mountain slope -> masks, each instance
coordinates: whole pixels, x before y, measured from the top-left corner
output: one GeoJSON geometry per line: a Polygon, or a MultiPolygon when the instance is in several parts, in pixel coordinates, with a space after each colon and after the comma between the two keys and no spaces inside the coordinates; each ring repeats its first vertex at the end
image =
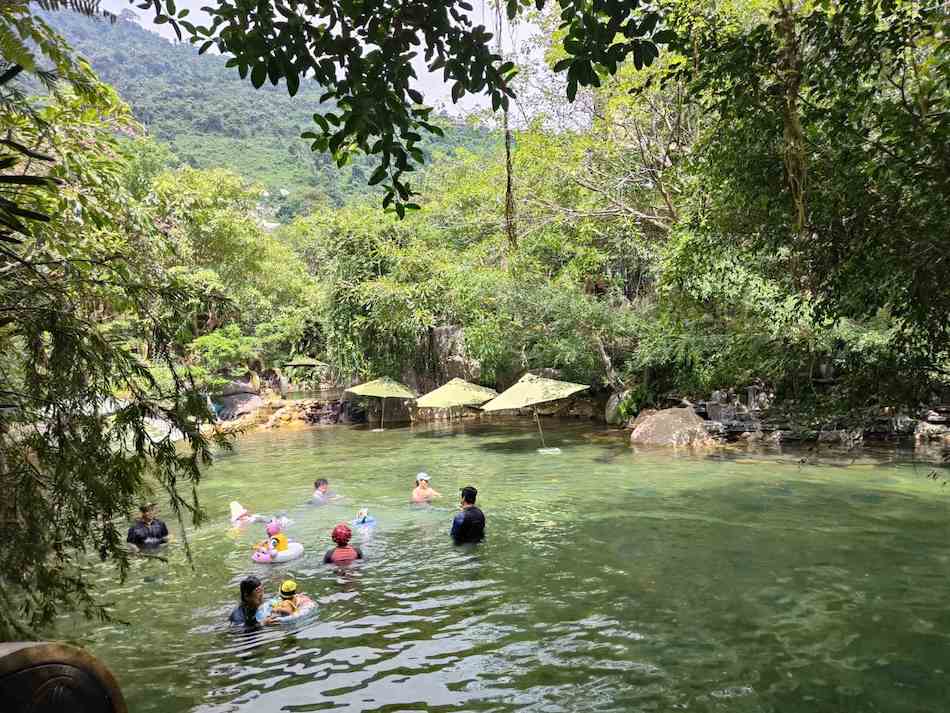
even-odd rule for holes
{"type": "MultiPolygon", "coordinates": [[[[45,14],[47,21],[58,30],[77,53],[85,57],[103,80],[114,86],[153,136],[170,145],[180,160],[197,167],[225,166],[263,184],[276,195],[288,191],[286,212],[295,212],[308,203],[325,201],[339,205],[352,197],[373,191],[365,185],[372,164],[364,157],[339,170],[326,155],[312,153],[300,133],[312,128],[312,114],[320,108],[320,87],[304,81],[297,96],[290,98],[282,84],[254,89],[247,80],[242,80],[235,69],[225,67],[225,58],[213,54],[199,55],[191,45],[172,43],[136,23],[134,13],[125,10],[118,21],[94,20],[69,12],[45,14]]],[[[446,119],[446,138],[428,137],[424,149],[429,157],[450,154],[460,146],[479,151],[495,145],[495,139],[486,131],[450,124],[446,119]]]]}

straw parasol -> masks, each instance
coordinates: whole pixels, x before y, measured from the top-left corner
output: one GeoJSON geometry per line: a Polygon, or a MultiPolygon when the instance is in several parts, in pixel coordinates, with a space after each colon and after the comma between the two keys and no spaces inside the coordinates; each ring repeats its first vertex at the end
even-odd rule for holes
{"type": "Polygon", "coordinates": [[[410,387],[387,377],[382,377],[371,381],[345,389],[345,391],[356,395],[376,397],[381,398],[381,420],[379,431],[383,430],[384,420],[385,398],[413,399],[418,396],[410,387]]]}
{"type": "Polygon", "coordinates": [[[493,399],[498,395],[495,390],[465,381],[459,378],[454,378],[445,384],[419,398],[415,405],[420,408],[448,408],[464,406],[478,406],[493,399]]]}
{"type": "MultiPolygon", "coordinates": [[[[523,408],[565,398],[577,392],[587,389],[590,385],[585,385],[542,377],[527,373],[512,386],[496,398],[483,405],[482,409],[487,412],[523,408]]],[[[536,409],[533,409],[542,443],[542,449],[546,449],[539,417],[536,409]]]]}

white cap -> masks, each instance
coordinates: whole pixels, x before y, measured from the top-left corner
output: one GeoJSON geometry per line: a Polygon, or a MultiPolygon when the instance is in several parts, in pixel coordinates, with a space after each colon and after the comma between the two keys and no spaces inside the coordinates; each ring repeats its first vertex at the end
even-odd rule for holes
{"type": "Polygon", "coordinates": [[[416,475],[416,480],[422,480],[429,481],[430,479],[429,475],[425,472],[421,472],[416,475]]]}

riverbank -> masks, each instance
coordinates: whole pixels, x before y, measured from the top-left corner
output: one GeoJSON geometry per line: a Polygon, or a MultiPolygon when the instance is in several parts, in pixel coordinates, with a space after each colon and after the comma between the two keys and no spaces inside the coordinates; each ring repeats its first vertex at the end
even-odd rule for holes
{"type": "MultiPolygon", "coordinates": [[[[607,431],[596,430],[597,437],[619,443],[629,442],[633,447],[662,446],[716,449],[754,453],[788,453],[806,459],[813,453],[835,453],[842,457],[863,452],[894,452],[919,461],[939,465],[950,459],[950,409],[929,410],[932,421],[899,416],[876,419],[864,428],[843,428],[841,423],[811,424],[788,415],[770,414],[764,410],[754,411],[734,406],[727,408],[707,402],[674,409],[655,410],[647,409],[619,424],[610,424],[610,399],[582,396],[542,405],[536,410],[546,423],[588,422],[597,429],[607,426],[607,431]],[[693,414],[690,427],[701,432],[701,438],[684,438],[677,429],[664,431],[652,440],[637,440],[638,427],[655,415],[687,410],[693,414]],[[710,414],[727,417],[716,420],[709,418],[710,414]]],[[[299,394],[289,399],[266,389],[239,409],[236,418],[220,421],[215,428],[228,433],[244,433],[256,431],[293,431],[334,426],[371,426],[379,421],[379,400],[350,398],[342,389],[329,389],[313,395],[299,394]]],[[[489,414],[473,408],[453,409],[417,409],[412,402],[390,402],[386,406],[386,426],[390,428],[415,427],[452,422],[508,423],[535,418],[531,408],[489,414]]]]}

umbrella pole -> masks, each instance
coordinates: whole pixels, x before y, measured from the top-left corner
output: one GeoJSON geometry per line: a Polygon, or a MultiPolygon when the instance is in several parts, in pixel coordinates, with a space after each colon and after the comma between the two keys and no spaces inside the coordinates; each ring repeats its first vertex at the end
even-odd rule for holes
{"type": "Polygon", "coordinates": [[[384,430],[384,421],[385,401],[385,397],[381,397],[381,419],[380,430],[384,430]]]}
{"type": "Polygon", "coordinates": [[[540,421],[538,413],[536,409],[534,409],[534,413],[536,420],[542,445],[542,448],[547,448],[544,439],[543,432],[540,421]]]}

